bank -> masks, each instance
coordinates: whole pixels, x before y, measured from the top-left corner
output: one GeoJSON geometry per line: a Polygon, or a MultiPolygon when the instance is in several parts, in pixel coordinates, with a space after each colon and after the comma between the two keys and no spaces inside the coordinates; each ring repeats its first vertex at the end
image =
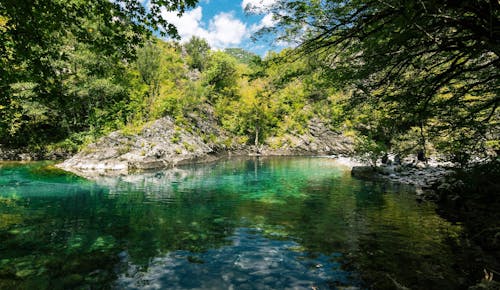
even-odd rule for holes
{"type": "MultiPolygon", "coordinates": [[[[62,169],[87,177],[94,175],[124,175],[139,171],[165,169],[188,163],[205,162],[228,156],[254,156],[329,155],[341,156],[354,155],[353,142],[341,133],[331,130],[320,120],[312,120],[308,125],[307,132],[299,134],[290,133],[279,136],[271,136],[261,144],[249,144],[248,140],[241,139],[223,130],[214,122],[194,116],[188,124],[179,125],[171,117],[165,117],[145,125],[137,131],[120,130],[102,137],[76,154],[63,151],[30,151],[26,149],[10,149],[0,148],[1,159],[26,161],[47,159],[56,160],[67,159],[58,165],[62,169]]],[[[456,248],[457,253],[465,264],[470,264],[465,275],[464,285],[474,285],[475,289],[498,289],[499,285],[491,278],[499,277],[500,237],[500,190],[498,186],[500,173],[498,161],[483,168],[479,167],[464,171],[439,162],[426,163],[417,161],[417,157],[404,160],[400,164],[382,165],[377,167],[363,166],[348,158],[343,159],[344,163],[352,167],[352,175],[357,178],[382,182],[407,184],[415,187],[416,199],[421,202],[436,202],[438,211],[446,219],[464,225],[464,234],[456,248]]]]}

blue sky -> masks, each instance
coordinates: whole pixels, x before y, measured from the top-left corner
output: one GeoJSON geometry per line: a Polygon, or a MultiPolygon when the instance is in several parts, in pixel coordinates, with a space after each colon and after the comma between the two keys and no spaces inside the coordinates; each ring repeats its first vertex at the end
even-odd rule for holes
{"type": "Polygon", "coordinates": [[[261,27],[273,25],[272,15],[266,12],[266,8],[273,4],[276,0],[200,0],[197,7],[187,12],[180,18],[176,16],[176,13],[164,12],[163,15],[167,20],[176,26],[183,41],[187,41],[193,36],[205,38],[212,48],[217,49],[221,49],[231,47],[240,47],[263,56],[268,50],[273,49],[268,42],[262,41],[254,44],[250,39],[251,35],[261,27]],[[251,11],[256,12],[250,15],[245,12],[245,7],[249,7],[251,11]]]}

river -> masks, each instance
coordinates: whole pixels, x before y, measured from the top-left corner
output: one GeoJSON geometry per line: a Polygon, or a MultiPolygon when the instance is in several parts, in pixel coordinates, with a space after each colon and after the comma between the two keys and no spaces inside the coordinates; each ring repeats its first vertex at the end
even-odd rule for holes
{"type": "Polygon", "coordinates": [[[47,162],[19,163],[0,163],[0,289],[232,289],[388,289],[402,287],[417,289],[453,289],[460,286],[460,263],[453,251],[462,230],[461,226],[452,224],[436,214],[434,203],[417,203],[411,188],[353,179],[348,169],[330,158],[299,157],[293,158],[237,158],[161,171],[117,177],[100,177],[89,180],[60,171],[47,162]]]}

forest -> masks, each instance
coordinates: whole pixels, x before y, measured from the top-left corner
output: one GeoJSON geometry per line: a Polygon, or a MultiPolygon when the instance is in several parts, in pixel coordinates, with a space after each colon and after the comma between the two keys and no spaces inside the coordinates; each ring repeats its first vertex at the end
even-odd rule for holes
{"type": "MultiPolygon", "coordinates": [[[[118,130],[124,137],[134,136],[162,117],[174,122],[172,142],[193,153],[195,146],[180,139],[180,131],[192,133],[226,153],[244,148],[253,155],[259,155],[264,147],[277,152],[293,143],[293,136],[309,139],[312,128],[323,127],[352,145],[347,155],[384,174],[388,157],[418,159],[417,163],[398,167],[399,171],[431,168],[429,159],[446,165],[453,173],[440,183],[421,186],[417,201],[436,201],[439,218],[430,204],[420,205],[399,195],[387,195],[400,189],[355,180],[349,175],[330,176],[336,169],[318,161],[269,160],[233,161],[218,167],[186,170],[188,189],[211,196],[216,190],[225,194],[213,199],[186,194],[167,176],[163,186],[149,188],[153,193],[131,187],[135,196],[101,195],[103,189],[35,164],[18,167],[0,163],[0,206],[6,211],[0,215],[0,238],[10,241],[0,248],[0,253],[9,257],[19,244],[29,249],[30,230],[14,228],[26,218],[30,204],[19,199],[17,185],[30,185],[36,179],[34,171],[46,172],[62,192],[68,180],[78,185],[83,200],[86,226],[91,234],[58,239],[57,247],[73,246],[70,258],[81,259],[83,244],[92,244],[90,252],[107,266],[84,285],[102,286],[118,277],[111,272],[127,243],[128,212],[120,207],[133,199],[137,209],[137,236],[132,233],[134,248],[147,249],[140,232],[150,226],[152,245],[170,250],[185,250],[186,243],[196,245],[188,264],[202,264],[196,254],[199,244],[215,238],[209,245],[222,249],[233,231],[237,233],[246,214],[252,217],[247,222],[260,229],[272,228],[266,239],[281,231],[305,243],[304,251],[318,249],[332,255],[341,238],[353,235],[341,222],[348,219],[357,230],[355,239],[346,238],[351,258],[370,270],[362,278],[384,290],[386,285],[408,290],[394,277],[374,267],[373,260],[399,274],[400,264],[386,264],[385,252],[394,240],[374,231],[398,228],[404,229],[398,249],[406,247],[406,238],[420,237],[407,254],[411,262],[432,257],[446,262],[446,270],[461,278],[448,285],[498,287],[492,276],[499,271],[500,155],[500,2],[496,0],[273,0],[263,11],[247,5],[247,14],[267,13],[273,25],[263,26],[251,37],[285,45],[262,56],[238,47],[211,47],[208,40],[197,36],[181,40],[178,28],[164,17],[166,11],[181,15],[200,5],[199,0],[0,0],[0,160],[9,159],[3,151],[30,152],[43,159],[53,153],[60,159],[88,150],[89,146],[118,130]],[[306,220],[296,218],[322,212],[322,228],[330,229],[332,219],[339,223],[330,230],[313,232],[306,220]],[[92,228],[94,211],[108,214],[105,235],[92,228]],[[181,202],[175,217],[159,192],[170,187],[173,204],[181,202]],[[195,127],[196,117],[215,124],[218,129],[212,132],[195,127]],[[440,243],[428,256],[414,254],[427,251],[436,231],[440,243]],[[161,218],[143,226],[142,210],[161,218]],[[342,230],[330,243],[322,239],[325,231],[342,230]],[[191,203],[197,204],[200,218],[192,221],[191,203]],[[163,231],[169,233],[174,245],[163,245],[163,231]],[[212,172],[219,172],[228,184],[219,184],[212,172]],[[8,174],[25,177],[24,182],[10,181],[8,174]],[[297,175],[293,182],[285,181],[289,169],[297,175]],[[220,217],[217,208],[224,208],[232,216],[220,217]],[[282,221],[268,212],[281,212],[287,217],[282,221]],[[422,219],[419,213],[426,217],[425,234],[420,232],[422,219]],[[345,201],[350,211],[335,211],[345,201]],[[264,195],[256,202],[244,194],[264,195]],[[224,201],[233,200],[239,210],[235,211],[224,201]],[[234,193],[249,186],[254,192],[234,193]],[[362,240],[363,252],[354,241],[362,240]],[[185,222],[172,226],[174,218],[185,222]],[[178,228],[179,234],[184,240],[174,239],[178,228]],[[453,242],[451,250],[442,245],[453,242]],[[202,176],[211,182],[196,181],[202,176]],[[260,187],[271,184],[272,191],[260,187]],[[298,193],[291,197],[281,193],[298,193]],[[116,211],[122,219],[115,221],[116,211]]],[[[0,288],[13,286],[36,271],[11,270],[17,258],[0,258],[0,288]]],[[[54,259],[51,248],[48,261],[38,261],[39,275],[57,275],[65,261],[54,259]]],[[[34,218],[49,231],[32,235],[44,238],[67,235],[38,212],[34,218]]],[[[433,287],[449,281],[434,272],[431,260],[426,260],[424,272],[433,287]]],[[[73,201],[65,197],[61,208],[52,210],[58,219],[73,201]]],[[[418,271],[400,278],[418,287],[418,271]]],[[[90,261],[76,284],[95,271],[90,261]]],[[[55,278],[62,285],[73,285],[61,275],[55,278]]],[[[45,207],[45,195],[33,203],[45,207]]],[[[154,177],[145,176],[142,185],[154,177]]]]}
{"type": "MultiPolygon", "coordinates": [[[[439,154],[462,166],[478,160],[491,160],[499,150],[498,77],[499,55],[499,4],[494,1],[471,1],[435,3],[431,1],[353,2],[346,5],[332,1],[279,1],[271,7],[276,26],[261,29],[260,34],[272,34],[279,40],[299,43],[293,47],[261,57],[240,49],[212,50],[204,39],[195,37],[181,43],[175,41],[176,28],[161,18],[155,9],[145,10],[138,1],[111,2],[103,1],[32,1],[2,1],[0,18],[1,40],[0,140],[3,146],[41,150],[61,149],[74,152],[111,131],[126,128],[132,129],[168,114],[181,123],[189,112],[208,106],[212,107],[219,124],[242,143],[257,144],[265,142],[267,137],[307,130],[306,122],[316,117],[355,140],[358,155],[366,155],[374,161],[389,151],[404,155],[422,151],[428,155],[439,154]],[[161,40],[161,35],[169,34],[173,40],[161,40]]],[[[194,6],[196,1],[153,1],[157,8],[166,3],[171,10],[182,11],[194,6]]]]}

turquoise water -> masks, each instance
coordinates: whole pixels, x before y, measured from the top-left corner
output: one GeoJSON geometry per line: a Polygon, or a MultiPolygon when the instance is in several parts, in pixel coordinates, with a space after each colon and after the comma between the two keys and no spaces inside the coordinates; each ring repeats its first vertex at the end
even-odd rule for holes
{"type": "Polygon", "coordinates": [[[429,289],[451,289],[457,287],[460,275],[452,247],[462,229],[436,216],[434,205],[416,202],[411,189],[352,179],[346,168],[327,158],[268,158],[264,159],[231,159],[209,164],[186,166],[176,169],[119,177],[102,177],[88,180],[57,170],[48,163],[0,163],[0,289],[315,289],[340,289],[348,287],[389,289],[401,285],[412,288],[429,289]]]}

